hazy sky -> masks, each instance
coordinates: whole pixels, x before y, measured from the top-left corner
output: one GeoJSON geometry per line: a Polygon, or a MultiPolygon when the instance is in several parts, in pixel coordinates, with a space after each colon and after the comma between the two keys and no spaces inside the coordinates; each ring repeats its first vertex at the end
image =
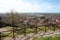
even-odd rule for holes
{"type": "Polygon", "coordinates": [[[18,12],[54,12],[52,13],[56,12],[54,13],[58,12],[59,14],[60,10],[60,0],[0,0],[0,12],[9,12],[10,10],[14,10],[18,12]]]}

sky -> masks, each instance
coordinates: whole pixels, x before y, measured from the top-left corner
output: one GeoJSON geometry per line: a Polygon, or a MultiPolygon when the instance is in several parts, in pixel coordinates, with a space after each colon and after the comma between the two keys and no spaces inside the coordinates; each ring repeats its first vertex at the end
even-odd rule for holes
{"type": "Polygon", "coordinates": [[[35,12],[48,13],[60,13],[60,0],[0,0],[0,13],[4,13],[12,11],[11,10],[15,12],[35,12]]]}

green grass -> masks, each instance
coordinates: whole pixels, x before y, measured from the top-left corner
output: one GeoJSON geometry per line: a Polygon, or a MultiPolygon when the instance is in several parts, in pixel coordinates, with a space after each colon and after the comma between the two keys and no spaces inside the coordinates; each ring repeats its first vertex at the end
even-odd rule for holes
{"type": "Polygon", "coordinates": [[[60,35],[54,35],[56,36],[45,37],[41,37],[39,38],[35,37],[31,40],[60,40],[60,35]]]}

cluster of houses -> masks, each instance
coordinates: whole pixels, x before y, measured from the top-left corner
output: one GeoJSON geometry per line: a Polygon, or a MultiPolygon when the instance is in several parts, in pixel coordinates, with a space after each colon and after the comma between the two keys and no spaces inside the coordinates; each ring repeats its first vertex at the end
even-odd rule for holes
{"type": "MultiPolygon", "coordinates": [[[[60,26],[60,19],[59,18],[57,19],[58,18],[53,19],[55,18],[51,19],[50,18],[43,16],[39,16],[41,17],[28,17],[22,20],[19,21],[24,24],[37,26],[48,25],[50,22],[50,24],[54,24],[60,26]]],[[[0,19],[0,25],[2,25],[1,22],[1,16],[0,19]]]]}
{"type": "Polygon", "coordinates": [[[23,20],[25,24],[28,23],[28,24],[37,26],[48,25],[52,24],[53,25],[60,26],[60,22],[59,18],[57,19],[56,17],[55,19],[53,18],[51,19],[44,16],[40,16],[42,17],[28,17],[24,20],[23,20]]]}

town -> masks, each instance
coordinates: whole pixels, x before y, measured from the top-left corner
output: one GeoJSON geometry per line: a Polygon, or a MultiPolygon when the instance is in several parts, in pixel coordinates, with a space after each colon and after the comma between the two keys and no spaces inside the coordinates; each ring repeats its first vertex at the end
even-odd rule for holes
{"type": "MultiPolygon", "coordinates": [[[[37,14],[35,13],[35,14],[26,14],[26,13],[25,14],[13,13],[12,11],[11,13],[2,14],[0,15],[0,35],[1,35],[1,37],[3,37],[3,38],[7,36],[8,38],[9,34],[11,34],[11,33],[8,33],[9,32],[12,31],[12,35],[9,36],[13,36],[13,40],[16,40],[17,38],[16,37],[17,35],[15,36],[15,34],[17,34],[21,36],[21,35],[27,36],[28,34],[30,35],[31,34],[32,35],[31,33],[33,33],[34,34],[35,33],[35,34],[38,34],[40,32],[40,33],[45,32],[42,35],[45,34],[47,32],[50,33],[51,31],[53,31],[52,34],[54,31],[60,30],[60,14],[44,14],[42,13],[42,14],[38,13],[37,14]],[[1,34],[3,34],[2,36],[1,34]],[[4,36],[4,35],[6,35],[4,36]],[[50,32],[49,31],[50,31],[50,32]],[[7,32],[7,33],[6,33],[7,32]]],[[[28,37],[26,38],[27,39],[28,37]]],[[[32,36],[33,37],[33,36],[32,36]]],[[[25,37],[24,38],[25,38],[25,37]]],[[[18,38],[19,39],[19,38],[18,38]]],[[[2,40],[2,39],[1,40],[2,40]]]]}

